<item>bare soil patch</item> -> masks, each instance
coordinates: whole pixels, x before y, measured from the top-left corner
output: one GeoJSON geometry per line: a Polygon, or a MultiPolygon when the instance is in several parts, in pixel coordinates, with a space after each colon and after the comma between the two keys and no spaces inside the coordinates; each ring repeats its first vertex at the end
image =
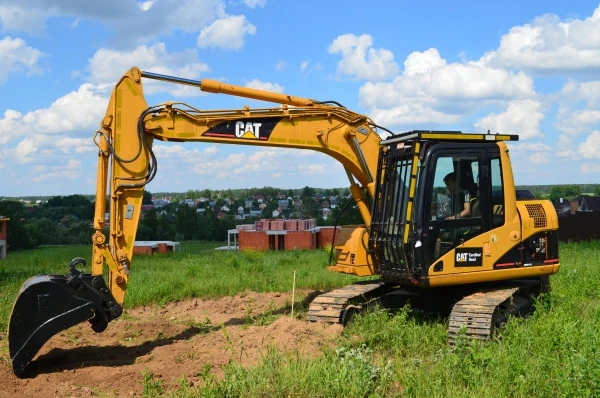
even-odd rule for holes
{"type": "Polygon", "coordinates": [[[232,360],[246,366],[256,364],[272,345],[282,351],[293,351],[311,358],[320,354],[322,346],[333,344],[342,331],[342,326],[313,323],[290,317],[290,293],[256,293],[250,292],[212,300],[193,299],[175,303],[162,307],[155,305],[128,310],[121,318],[111,323],[103,333],[95,334],[87,323],[78,325],[53,337],[43,348],[31,364],[24,379],[15,378],[7,358],[0,362],[0,397],[71,397],[110,396],[139,396],[143,390],[143,371],[150,371],[168,386],[175,386],[183,374],[192,383],[200,383],[199,375],[208,365],[215,377],[223,377],[223,368],[232,360]]]}

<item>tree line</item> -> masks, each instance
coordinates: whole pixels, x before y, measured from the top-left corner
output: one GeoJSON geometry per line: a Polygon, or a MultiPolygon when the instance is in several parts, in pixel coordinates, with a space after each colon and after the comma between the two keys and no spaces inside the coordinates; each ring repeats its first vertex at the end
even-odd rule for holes
{"type": "MultiPolygon", "coordinates": [[[[40,205],[28,205],[18,200],[0,200],[0,216],[8,217],[8,243],[10,250],[29,249],[44,245],[81,244],[91,244],[91,237],[93,233],[94,202],[83,195],[54,196],[40,205]]],[[[275,208],[277,201],[275,197],[267,206],[262,217],[248,217],[242,220],[236,219],[233,213],[218,219],[216,212],[217,208],[205,208],[205,212],[197,212],[198,208],[174,201],[161,208],[155,208],[144,213],[140,220],[135,240],[172,240],[176,241],[189,240],[226,241],[228,229],[235,229],[237,224],[252,224],[261,218],[270,218],[270,211],[275,208]]],[[[298,218],[317,218],[317,225],[333,225],[337,217],[339,225],[358,224],[363,222],[351,198],[340,197],[337,207],[327,219],[320,217],[321,201],[314,201],[315,189],[306,187],[301,192],[300,206],[293,207],[285,214],[287,218],[294,216],[298,218]],[[339,217],[341,209],[345,207],[347,211],[339,217]]],[[[152,193],[145,191],[143,204],[151,204],[152,193]]]]}

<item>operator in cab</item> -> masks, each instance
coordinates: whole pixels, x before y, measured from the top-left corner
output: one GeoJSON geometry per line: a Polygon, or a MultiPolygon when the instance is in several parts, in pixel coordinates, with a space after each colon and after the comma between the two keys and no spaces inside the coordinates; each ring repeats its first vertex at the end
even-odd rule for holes
{"type": "Polygon", "coordinates": [[[470,204],[471,198],[471,194],[466,189],[460,188],[454,172],[451,172],[444,177],[444,182],[451,195],[451,208],[453,213],[445,219],[450,220],[468,217],[471,212],[470,204]]]}

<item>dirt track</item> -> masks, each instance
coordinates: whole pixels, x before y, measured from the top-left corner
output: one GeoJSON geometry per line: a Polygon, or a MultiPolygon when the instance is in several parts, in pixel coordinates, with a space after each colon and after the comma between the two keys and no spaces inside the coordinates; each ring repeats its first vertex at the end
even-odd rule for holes
{"type": "Polygon", "coordinates": [[[0,397],[87,397],[100,395],[117,396],[138,396],[142,391],[142,372],[149,370],[169,386],[175,386],[183,374],[192,383],[199,383],[198,374],[210,365],[212,374],[218,377],[223,376],[223,368],[231,359],[245,366],[257,363],[271,343],[283,350],[296,350],[308,356],[318,355],[323,345],[332,343],[341,332],[341,325],[327,326],[291,318],[286,304],[290,298],[288,293],[248,293],[214,300],[191,300],[170,304],[164,307],[154,306],[132,309],[119,319],[111,323],[105,332],[96,335],[87,324],[79,325],[55,336],[44,346],[30,367],[24,379],[15,378],[7,361],[0,362],[0,397]]]}

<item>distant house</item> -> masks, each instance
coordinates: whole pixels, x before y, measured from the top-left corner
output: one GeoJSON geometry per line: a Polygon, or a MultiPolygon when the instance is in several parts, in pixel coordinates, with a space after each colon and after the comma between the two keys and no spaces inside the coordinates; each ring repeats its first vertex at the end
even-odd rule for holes
{"type": "Polygon", "coordinates": [[[214,201],[209,201],[209,206],[216,206],[216,201],[212,200],[214,201]]]}
{"type": "Polygon", "coordinates": [[[600,212],[600,197],[593,196],[587,195],[581,195],[571,200],[560,198],[559,200],[552,202],[556,211],[559,216],[564,216],[578,212],[600,212]]]}
{"type": "Polygon", "coordinates": [[[258,209],[251,209],[250,212],[250,216],[258,217],[262,215],[262,210],[258,209]]]}
{"type": "Polygon", "coordinates": [[[330,208],[323,208],[322,211],[322,217],[326,219],[327,218],[331,215],[332,211],[330,208]]]}
{"type": "Polygon", "coordinates": [[[159,208],[163,207],[169,203],[167,200],[161,199],[154,199],[152,200],[155,208],[159,208]]]}
{"type": "Polygon", "coordinates": [[[289,201],[286,199],[282,199],[278,200],[278,207],[284,208],[288,208],[289,206],[289,201]]]}
{"type": "Polygon", "coordinates": [[[142,205],[142,210],[141,208],[142,213],[146,213],[154,208],[154,205],[150,204],[146,204],[148,205],[142,205]]]}
{"type": "Polygon", "coordinates": [[[224,205],[221,208],[221,210],[225,212],[229,212],[230,210],[230,208],[228,206],[224,205]]]}
{"type": "Polygon", "coordinates": [[[195,207],[195,203],[193,199],[187,198],[182,202],[182,203],[187,205],[191,207],[195,207]]]}
{"type": "Polygon", "coordinates": [[[239,206],[237,210],[238,214],[242,215],[243,213],[244,215],[244,207],[240,206],[239,206]]]}
{"type": "Polygon", "coordinates": [[[223,212],[219,211],[220,212],[216,212],[215,214],[217,218],[221,219],[225,217],[225,214],[223,212]]]}
{"type": "Polygon", "coordinates": [[[254,198],[259,204],[264,202],[265,198],[264,195],[260,194],[259,195],[255,195],[254,198]]]}
{"type": "Polygon", "coordinates": [[[206,209],[204,208],[199,208],[195,211],[200,214],[201,214],[205,213],[206,209]]]}
{"type": "Polygon", "coordinates": [[[578,210],[583,212],[600,211],[600,197],[596,196],[582,195],[574,199],[578,201],[578,210]]]}
{"type": "Polygon", "coordinates": [[[272,211],[272,217],[274,218],[279,216],[280,215],[280,211],[276,209],[272,211]]]}
{"type": "Polygon", "coordinates": [[[244,206],[247,208],[251,208],[253,204],[253,200],[251,199],[246,199],[244,202],[244,206]]]}
{"type": "Polygon", "coordinates": [[[258,206],[261,210],[265,208],[267,205],[266,203],[260,203],[258,206]]]}

